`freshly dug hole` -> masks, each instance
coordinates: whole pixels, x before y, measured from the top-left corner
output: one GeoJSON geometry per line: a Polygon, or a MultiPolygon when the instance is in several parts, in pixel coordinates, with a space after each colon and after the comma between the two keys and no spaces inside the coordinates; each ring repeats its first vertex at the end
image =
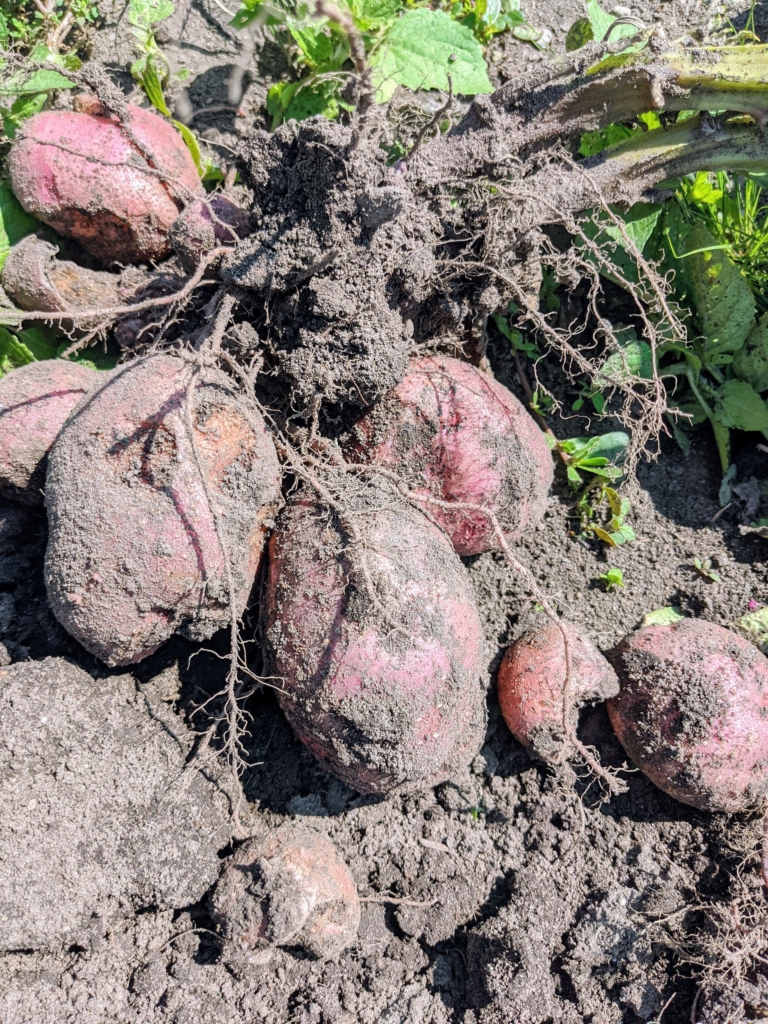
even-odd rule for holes
{"type": "Polygon", "coordinates": [[[768,793],[768,660],[752,644],[722,627],[703,620],[685,619],[672,625],[644,627],[621,642],[612,658],[620,679],[620,693],[608,703],[609,716],[618,737],[630,758],[655,785],[676,799],[702,810],[735,812],[757,806],[768,793]]]}
{"type": "MultiPolygon", "coordinates": [[[[177,630],[200,641],[231,621],[226,566],[186,422],[185,408],[192,367],[173,356],[162,355],[139,360],[119,370],[78,407],[59,436],[49,460],[45,495],[50,527],[45,580],[52,610],[63,626],[89,650],[111,666],[142,659],[177,630]]],[[[281,472],[272,441],[256,411],[245,411],[228,378],[219,371],[203,369],[191,398],[195,447],[218,509],[231,563],[237,614],[244,609],[260,562],[265,535],[278,504],[281,472]]]]}
{"type": "Polygon", "coordinates": [[[0,379],[0,495],[32,505],[42,505],[47,455],[68,416],[76,405],[102,378],[98,372],[82,365],[61,360],[46,360],[29,364],[11,371],[0,379]]]}
{"type": "MultiPolygon", "coordinates": [[[[563,714],[565,697],[566,669],[565,643],[559,626],[550,621],[540,629],[524,634],[507,651],[498,672],[498,695],[502,714],[509,729],[531,754],[550,764],[559,763],[576,753],[566,733],[563,714]]],[[[605,700],[618,694],[618,679],[609,662],[579,630],[569,623],[562,622],[568,640],[571,660],[570,695],[570,726],[574,733],[577,726],[577,711],[583,704],[605,700]]]]}
{"type": "Polygon", "coordinates": [[[337,513],[307,497],[296,497],[280,516],[269,547],[270,562],[264,605],[265,632],[275,675],[281,678],[279,701],[298,736],[323,765],[358,791],[377,794],[437,785],[468,764],[481,745],[485,724],[484,650],[479,616],[467,574],[443,533],[420,513],[384,489],[347,486],[343,499],[349,520],[341,522],[337,513]],[[351,537],[350,524],[359,532],[359,541],[351,537]]]}
{"type": "Polygon", "coordinates": [[[126,126],[104,112],[46,111],[30,118],[16,136],[7,161],[13,191],[26,211],[64,235],[77,241],[89,252],[106,263],[117,262],[133,263],[161,259],[170,253],[168,233],[184,204],[204,193],[194,162],[180,135],[161,116],[129,104],[126,126]]]}
{"type": "MultiPolygon", "coordinates": [[[[420,496],[480,506],[495,514],[508,539],[513,542],[542,518],[553,477],[552,457],[539,428],[514,395],[488,375],[465,362],[444,356],[413,358],[402,382],[374,405],[355,425],[347,453],[351,459],[381,466],[398,474],[420,496]]],[[[424,500],[424,509],[445,529],[459,555],[471,555],[500,547],[488,516],[481,511],[444,509],[424,500]]]]}
{"type": "Polygon", "coordinates": [[[276,946],[302,947],[318,958],[335,957],[354,942],[360,921],[360,903],[352,876],[330,839],[300,824],[286,823],[267,834],[247,840],[228,861],[210,898],[211,913],[222,934],[237,954],[247,957],[253,951],[263,951],[276,946]]]}

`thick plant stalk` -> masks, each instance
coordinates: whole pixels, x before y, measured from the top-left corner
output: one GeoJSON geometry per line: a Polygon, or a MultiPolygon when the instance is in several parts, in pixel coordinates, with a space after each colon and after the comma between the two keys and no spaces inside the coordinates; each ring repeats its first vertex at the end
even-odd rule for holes
{"type": "Polygon", "coordinates": [[[525,200],[515,227],[524,230],[561,220],[563,215],[595,207],[602,200],[629,206],[649,196],[660,183],[696,171],[727,171],[744,174],[768,172],[768,140],[765,130],[757,124],[734,121],[724,124],[703,114],[668,129],[652,131],[607,150],[597,156],[577,163],[569,158],[549,164],[541,171],[519,183],[525,200]],[[551,200],[557,195],[557,204],[551,200]]]}
{"type": "Polygon", "coordinates": [[[601,60],[585,59],[581,50],[550,67],[548,78],[523,76],[489,95],[476,98],[466,116],[451,132],[424,145],[409,169],[430,188],[463,178],[519,176],[521,162],[540,152],[578,138],[583,132],[603,128],[611,123],[629,120],[649,111],[725,111],[748,114],[761,123],[768,108],[768,46],[691,48],[679,47],[660,54],[650,44],[641,52],[610,55],[601,60]]]}

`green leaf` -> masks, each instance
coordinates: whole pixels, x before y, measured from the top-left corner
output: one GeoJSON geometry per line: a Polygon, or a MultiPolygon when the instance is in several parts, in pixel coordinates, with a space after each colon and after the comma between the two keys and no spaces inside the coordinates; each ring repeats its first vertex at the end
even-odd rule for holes
{"type": "Polygon", "coordinates": [[[35,357],[26,346],[22,343],[5,327],[0,327],[0,377],[16,368],[26,365],[35,361],[35,357]]]}
{"type": "Polygon", "coordinates": [[[620,351],[610,353],[600,368],[603,373],[619,381],[623,381],[634,375],[643,379],[653,379],[653,355],[649,344],[643,340],[638,340],[633,328],[626,331],[616,332],[617,340],[621,346],[620,351]]]}
{"type": "Polygon", "coordinates": [[[602,528],[597,526],[591,526],[590,529],[600,540],[612,547],[616,546],[624,541],[618,541],[615,539],[617,535],[609,532],[602,528]]]}
{"type": "Polygon", "coordinates": [[[151,30],[154,26],[170,17],[174,12],[175,6],[172,0],[130,0],[126,13],[127,21],[131,26],[145,30],[151,30]]]}
{"type": "Polygon", "coordinates": [[[393,21],[403,6],[402,0],[350,0],[349,7],[358,28],[364,31],[378,28],[393,21]]]}
{"type": "Polygon", "coordinates": [[[165,101],[163,90],[159,74],[155,64],[150,56],[146,61],[143,72],[140,77],[140,83],[145,93],[150,101],[157,110],[166,117],[170,116],[171,112],[165,101]]]}
{"type": "Polygon", "coordinates": [[[206,176],[207,168],[203,160],[199,144],[196,135],[186,125],[173,119],[172,123],[179,132],[193,159],[199,175],[203,178],[206,176]]]}
{"type": "Polygon", "coordinates": [[[382,43],[371,53],[370,62],[373,69],[378,102],[387,102],[400,84],[414,91],[422,89],[448,89],[450,77],[454,94],[473,95],[493,92],[488,76],[481,46],[469,28],[454,21],[444,11],[418,8],[409,11],[395,21],[382,43]]]}
{"type": "Polygon", "coordinates": [[[9,30],[7,20],[4,14],[0,10],[0,48],[4,49],[8,47],[9,41],[9,30]]]}
{"type": "MultiPolygon", "coordinates": [[[[624,279],[633,284],[639,283],[639,274],[635,258],[627,250],[627,243],[621,230],[603,211],[592,211],[591,215],[582,219],[581,226],[586,236],[608,253],[611,262],[624,279]]],[[[663,208],[659,205],[644,203],[637,203],[624,213],[612,206],[612,212],[622,221],[626,235],[638,251],[642,254],[658,224],[663,208]]],[[[617,283],[621,283],[616,275],[603,265],[599,264],[583,243],[577,240],[577,244],[584,256],[600,269],[603,275],[617,283]]]]}
{"type": "Polygon", "coordinates": [[[30,72],[21,72],[6,79],[0,84],[0,96],[19,96],[55,90],[71,89],[75,87],[75,84],[58,72],[53,70],[42,69],[30,72]]]}
{"type": "Polygon", "coordinates": [[[571,52],[581,48],[594,39],[594,34],[589,17],[581,17],[573,23],[566,36],[565,47],[567,52],[571,52]]]}
{"type": "Polygon", "coordinates": [[[338,86],[337,82],[325,80],[313,83],[311,79],[306,79],[300,82],[284,83],[276,83],[270,88],[267,98],[267,110],[273,118],[272,127],[276,128],[285,121],[291,119],[299,121],[320,114],[332,119],[339,115],[339,105],[337,95],[338,86]]]}
{"type": "Polygon", "coordinates": [[[582,136],[579,148],[579,154],[585,157],[596,155],[610,146],[617,144],[636,135],[642,134],[642,130],[638,126],[633,127],[620,123],[613,123],[603,129],[585,132],[582,136]]]}
{"type": "Polygon", "coordinates": [[[687,222],[676,204],[669,204],[665,217],[666,258],[665,267],[675,271],[674,285],[677,296],[681,302],[692,307],[696,325],[706,341],[705,362],[716,363],[720,356],[733,354],[741,348],[754,325],[756,307],[754,297],[741,271],[723,251],[697,251],[717,248],[716,240],[701,221],[687,222]]]}
{"type": "Polygon", "coordinates": [[[662,626],[671,625],[687,617],[678,606],[666,606],[647,613],[642,620],[642,626],[648,626],[657,625],[662,626]]]}
{"type": "Polygon", "coordinates": [[[727,428],[748,431],[759,431],[768,430],[768,406],[752,387],[744,381],[732,379],[722,384],[715,394],[715,404],[716,414],[722,425],[727,428]]]}
{"type": "Polygon", "coordinates": [[[37,94],[19,96],[12,105],[9,112],[2,114],[3,128],[7,137],[13,140],[20,126],[28,119],[41,110],[47,98],[47,92],[37,94]]]}
{"type": "Polygon", "coordinates": [[[25,212],[19,203],[7,181],[0,181],[0,269],[10,248],[23,238],[41,229],[43,225],[33,217],[25,212]]]}
{"type": "Polygon", "coordinates": [[[732,367],[734,374],[752,386],[754,390],[760,392],[768,390],[768,313],[765,313],[751,330],[743,346],[735,354],[733,358],[732,367]]]}
{"type": "MultiPolygon", "coordinates": [[[[608,13],[600,7],[596,0],[588,0],[586,6],[587,16],[592,32],[592,38],[599,42],[603,41],[612,25],[617,20],[616,16],[608,13]]],[[[637,34],[638,30],[635,26],[626,24],[616,26],[610,34],[611,41],[624,37],[637,34]]]]}
{"type": "Polygon", "coordinates": [[[739,621],[739,625],[741,630],[750,641],[758,646],[764,653],[768,647],[768,607],[764,607],[742,617],[739,621]]]}

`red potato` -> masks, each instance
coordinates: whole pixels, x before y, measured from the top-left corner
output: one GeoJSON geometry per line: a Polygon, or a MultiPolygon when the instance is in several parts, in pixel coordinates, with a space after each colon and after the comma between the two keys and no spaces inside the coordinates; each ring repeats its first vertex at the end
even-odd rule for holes
{"type": "Polygon", "coordinates": [[[8,160],[12,188],[24,209],[65,236],[76,240],[90,253],[105,262],[135,263],[162,259],[170,253],[169,230],[184,205],[204,193],[194,162],[180,135],[164,119],[147,110],[129,104],[127,128],[111,115],[73,111],[46,111],[29,118],[14,140],[8,160]]]}
{"type": "MultiPolygon", "coordinates": [[[[542,518],[553,477],[552,458],[541,431],[513,394],[487,374],[462,361],[443,356],[415,358],[400,384],[372,407],[355,425],[346,455],[354,460],[374,464],[397,473],[417,494],[446,501],[473,504],[495,513],[509,541],[519,538],[542,518]]],[[[480,511],[450,511],[424,501],[424,509],[447,531],[459,555],[471,555],[500,547],[487,515],[480,511]]]]}
{"type": "Polygon", "coordinates": [[[228,861],[210,898],[211,913],[223,936],[240,954],[276,946],[300,946],[319,958],[335,957],[355,941],[360,921],[360,903],[352,876],[330,840],[310,829],[297,824],[287,823],[264,836],[247,840],[228,861]]]}
{"type": "Polygon", "coordinates": [[[278,698],[296,734],[323,765],[361,793],[388,793],[437,785],[468,764],[481,745],[485,724],[485,692],[482,630],[468,576],[443,533],[419,512],[384,491],[372,488],[348,497],[349,513],[361,532],[358,545],[332,512],[307,498],[298,498],[282,513],[270,542],[270,563],[264,604],[265,630],[275,673],[282,681],[278,698]]]}
{"type": "MultiPolygon", "coordinates": [[[[524,634],[506,652],[498,672],[498,695],[502,714],[511,732],[531,754],[550,764],[562,762],[573,753],[564,728],[563,715],[566,674],[565,645],[560,628],[552,621],[541,629],[524,634]]],[[[608,661],[578,629],[569,623],[562,623],[568,639],[571,661],[570,701],[571,705],[571,727],[577,727],[577,711],[583,704],[605,700],[616,695],[619,688],[616,674],[608,661]]]]}
{"type": "Polygon", "coordinates": [[[183,267],[189,274],[195,271],[203,256],[220,246],[231,246],[248,233],[250,226],[249,214],[223,195],[214,195],[204,200],[195,200],[183,211],[171,229],[171,244],[183,267]]]}
{"type": "Polygon", "coordinates": [[[68,416],[81,399],[99,382],[101,375],[88,367],[63,360],[47,360],[29,364],[11,371],[0,379],[0,495],[32,505],[42,505],[47,455],[68,416]]]}
{"type": "MultiPolygon", "coordinates": [[[[50,454],[46,486],[49,538],[46,560],[46,581],[50,606],[62,625],[86,647],[109,665],[129,664],[146,656],[176,631],[199,641],[231,621],[226,566],[186,424],[185,403],[192,367],[171,355],[143,358],[117,370],[79,405],[62,430],[50,454]]],[[[266,533],[279,501],[280,468],[272,441],[256,411],[246,414],[226,375],[206,368],[194,390],[194,442],[219,512],[232,567],[238,613],[244,609],[260,562],[266,533]]]]}
{"type": "Polygon", "coordinates": [[[630,758],[655,785],[674,798],[702,810],[734,812],[756,806],[768,793],[768,660],[752,644],[724,628],[703,620],[685,619],[672,625],[643,627],[620,643],[613,659],[620,681],[620,693],[607,704],[614,730],[630,758]]]}

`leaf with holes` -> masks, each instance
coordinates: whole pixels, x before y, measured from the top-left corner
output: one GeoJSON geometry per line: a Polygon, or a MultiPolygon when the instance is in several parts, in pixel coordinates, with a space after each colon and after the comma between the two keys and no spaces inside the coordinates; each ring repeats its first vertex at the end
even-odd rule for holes
{"type": "Polygon", "coordinates": [[[469,28],[454,21],[443,11],[418,8],[409,11],[395,21],[385,38],[370,56],[378,102],[387,102],[400,84],[414,91],[422,89],[435,89],[448,90],[450,81],[454,94],[473,95],[492,92],[481,46],[469,28]]]}

